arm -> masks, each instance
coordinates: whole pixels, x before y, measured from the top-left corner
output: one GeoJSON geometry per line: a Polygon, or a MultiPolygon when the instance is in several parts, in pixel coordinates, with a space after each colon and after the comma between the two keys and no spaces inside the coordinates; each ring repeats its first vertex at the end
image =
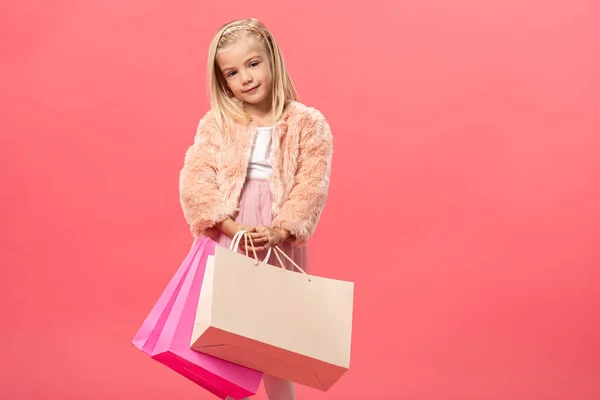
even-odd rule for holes
{"type": "Polygon", "coordinates": [[[186,151],[183,168],[180,173],[180,180],[179,185],[181,206],[186,220],[194,237],[201,235],[208,236],[208,230],[229,217],[223,213],[225,209],[216,179],[217,167],[216,156],[220,150],[219,131],[209,112],[200,120],[194,142],[186,151]]]}
{"type": "Polygon", "coordinates": [[[298,158],[298,167],[295,177],[295,184],[287,200],[282,206],[279,213],[274,220],[272,226],[283,230],[283,233],[289,232],[290,236],[287,240],[298,246],[305,245],[309,238],[313,234],[326,202],[328,192],[333,148],[332,134],[329,126],[322,114],[317,111],[313,111],[314,120],[312,124],[301,132],[300,141],[300,150],[298,158]]]}
{"type": "Polygon", "coordinates": [[[250,226],[244,225],[237,222],[230,218],[228,218],[223,221],[219,223],[215,224],[215,229],[216,228],[222,232],[228,237],[233,238],[237,232],[241,230],[245,230],[249,232],[254,232],[254,228],[250,226]]]}

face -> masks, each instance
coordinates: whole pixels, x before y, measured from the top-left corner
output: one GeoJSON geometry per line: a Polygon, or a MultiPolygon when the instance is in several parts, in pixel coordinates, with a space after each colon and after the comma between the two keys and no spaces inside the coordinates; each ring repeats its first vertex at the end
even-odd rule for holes
{"type": "Polygon", "coordinates": [[[269,63],[267,54],[262,45],[256,41],[250,38],[242,38],[232,45],[224,49],[220,50],[216,57],[217,63],[229,88],[236,98],[248,104],[257,106],[271,103],[269,95],[272,87],[272,72],[269,63]]]}

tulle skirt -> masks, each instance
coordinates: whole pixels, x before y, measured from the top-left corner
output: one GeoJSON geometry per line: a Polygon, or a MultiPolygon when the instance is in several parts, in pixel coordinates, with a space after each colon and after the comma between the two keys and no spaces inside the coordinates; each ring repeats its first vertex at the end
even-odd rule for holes
{"type": "MultiPolygon", "coordinates": [[[[268,179],[248,178],[245,182],[240,197],[239,211],[234,218],[236,222],[253,227],[260,224],[270,227],[272,222],[271,203],[271,193],[268,179]]],[[[308,256],[306,246],[299,247],[287,242],[279,246],[298,266],[308,273],[308,256]]],[[[231,240],[227,235],[221,233],[218,238],[217,243],[222,246],[229,247],[231,240]]],[[[281,266],[272,249],[268,263],[277,266],[281,266]]],[[[280,256],[287,270],[295,270],[295,268],[285,257],[280,256]]],[[[262,260],[267,256],[267,252],[257,252],[258,259],[262,260]]],[[[251,250],[248,255],[253,257],[251,250]]]]}

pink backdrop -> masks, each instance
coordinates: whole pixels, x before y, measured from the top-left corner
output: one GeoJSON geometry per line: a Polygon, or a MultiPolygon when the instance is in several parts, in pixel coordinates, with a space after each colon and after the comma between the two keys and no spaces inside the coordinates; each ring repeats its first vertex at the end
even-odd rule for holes
{"type": "Polygon", "coordinates": [[[231,19],[256,15],[274,30],[303,101],[324,111],[335,133],[335,155],[330,200],[311,246],[316,273],[357,282],[352,370],[327,394],[300,387],[300,399],[408,399],[413,400],[600,399],[600,272],[600,10],[595,0],[529,1],[372,1],[361,4],[307,0],[288,2],[247,1],[211,2],[152,0],[93,1],[89,0],[3,1],[0,6],[1,157],[0,399],[210,399],[203,391],[134,348],[129,342],[191,243],[178,203],[178,174],[199,118],[207,109],[204,75],[207,46],[218,26],[231,19]]]}

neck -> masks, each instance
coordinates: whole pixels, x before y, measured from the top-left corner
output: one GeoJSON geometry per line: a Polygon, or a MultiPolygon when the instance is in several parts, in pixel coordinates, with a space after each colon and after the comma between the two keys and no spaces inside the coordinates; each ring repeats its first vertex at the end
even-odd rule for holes
{"type": "Polygon", "coordinates": [[[270,124],[274,123],[272,116],[272,105],[270,99],[264,99],[266,100],[258,104],[245,104],[244,108],[247,114],[251,117],[253,121],[260,125],[270,124]]]}

